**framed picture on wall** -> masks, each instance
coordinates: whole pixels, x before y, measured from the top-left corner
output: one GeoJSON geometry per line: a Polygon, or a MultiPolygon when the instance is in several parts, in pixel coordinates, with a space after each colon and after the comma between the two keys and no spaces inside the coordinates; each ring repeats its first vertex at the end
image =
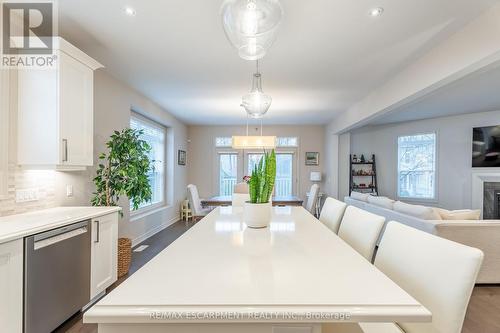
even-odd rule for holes
{"type": "Polygon", "coordinates": [[[184,165],[182,166],[186,165],[186,151],[180,150],[178,150],[178,164],[180,165],[184,165]]]}
{"type": "Polygon", "coordinates": [[[305,165],[314,166],[318,166],[319,164],[319,152],[306,152],[305,161],[305,165]]]}

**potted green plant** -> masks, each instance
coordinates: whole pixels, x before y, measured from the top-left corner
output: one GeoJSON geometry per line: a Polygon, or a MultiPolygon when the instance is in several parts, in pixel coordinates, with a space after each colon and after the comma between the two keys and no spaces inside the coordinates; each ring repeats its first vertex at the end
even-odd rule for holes
{"type": "Polygon", "coordinates": [[[94,196],[91,200],[92,206],[116,206],[119,200],[120,196],[127,196],[130,200],[133,209],[138,209],[141,203],[150,201],[152,196],[152,191],[148,174],[153,168],[153,164],[149,157],[151,150],[150,145],[145,141],[141,139],[142,130],[125,129],[123,130],[114,132],[107,143],[108,153],[102,153],[99,157],[99,162],[94,180],[96,188],[94,196]]]}
{"type": "Polygon", "coordinates": [[[275,151],[273,150],[270,152],[266,152],[252,171],[251,177],[247,180],[249,188],[250,201],[246,202],[244,206],[244,221],[248,227],[255,228],[264,228],[269,225],[271,218],[271,209],[272,211],[271,197],[274,187],[276,175],[276,158],[275,151]]]}

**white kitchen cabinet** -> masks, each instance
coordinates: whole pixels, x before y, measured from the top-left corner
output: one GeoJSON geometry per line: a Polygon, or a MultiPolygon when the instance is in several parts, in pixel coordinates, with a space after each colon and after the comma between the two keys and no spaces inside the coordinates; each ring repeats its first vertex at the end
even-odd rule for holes
{"type": "Polygon", "coordinates": [[[80,169],[93,165],[93,71],[103,66],[63,39],[57,37],[54,42],[57,56],[55,69],[19,70],[18,86],[18,164],[25,166],[50,167],[63,170],[80,169]]]}
{"type": "Polygon", "coordinates": [[[2,332],[17,333],[22,333],[23,311],[23,240],[19,239],[11,242],[0,244],[0,325],[2,332]]]}
{"type": "Polygon", "coordinates": [[[10,93],[9,70],[5,69],[1,69],[0,72],[0,197],[7,195],[8,189],[8,165],[9,143],[9,123],[10,101],[10,93]]]}
{"type": "Polygon", "coordinates": [[[91,300],[98,295],[117,280],[117,258],[118,236],[118,213],[113,213],[92,219],[92,237],[91,260],[91,300]]]}

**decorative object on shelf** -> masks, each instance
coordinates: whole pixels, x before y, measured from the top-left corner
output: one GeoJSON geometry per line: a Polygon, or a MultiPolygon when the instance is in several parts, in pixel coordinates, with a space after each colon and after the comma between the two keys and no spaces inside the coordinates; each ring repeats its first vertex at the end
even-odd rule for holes
{"type": "Polygon", "coordinates": [[[245,109],[249,117],[256,119],[260,119],[266,114],[270,107],[272,102],[272,97],[264,93],[262,89],[262,78],[260,72],[259,73],[258,61],[256,61],[256,73],[253,74],[252,88],[250,92],[242,97],[242,102],[241,106],[245,109]]]}
{"type": "Polygon", "coordinates": [[[275,152],[273,149],[270,153],[266,152],[259,162],[254,168],[250,178],[248,181],[250,201],[245,203],[244,208],[244,222],[251,228],[265,228],[270,224],[272,205],[270,200],[274,186],[276,174],[276,157],[275,152]]]}
{"type": "Polygon", "coordinates": [[[131,261],[132,249],[131,251],[132,243],[131,239],[127,238],[118,238],[118,271],[117,276],[119,278],[127,274],[129,271],[131,261]]]}
{"type": "Polygon", "coordinates": [[[97,175],[93,180],[96,186],[96,191],[91,201],[92,206],[117,206],[120,196],[126,196],[131,200],[133,209],[138,209],[140,204],[151,200],[152,191],[148,175],[148,173],[155,168],[149,158],[151,147],[146,141],[140,138],[143,133],[142,130],[125,129],[120,132],[116,130],[106,145],[109,150],[107,154],[103,152],[99,157],[100,163],[96,171],[97,175]]]}
{"type": "Polygon", "coordinates": [[[256,60],[264,57],[276,38],[277,31],[283,17],[283,8],[278,0],[225,0],[221,7],[221,12],[223,27],[226,35],[231,44],[237,49],[240,57],[246,60],[256,60]]]}
{"type": "Polygon", "coordinates": [[[186,151],[180,150],[178,150],[178,165],[182,165],[185,166],[186,164],[186,151]]]}
{"type": "Polygon", "coordinates": [[[375,158],[374,153],[368,162],[363,154],[359,159],[356,154],[350,155],[350,192],[355,191],[366,191],[374,195],[378,195],[378,187],[375,158]],[[371,177],[371,181],[367,184],[368,177],[371,177]]]}
{"type": "Polygon", "coordinates": [[[310,181],[313,182],[321,182],[322,178],[322,176],[321,172],[316,171],[312,171],[310,174],[310,181]]]}
{"type": "Polygon", "coordinates": [[[352,169],[351,172],[353,176],[371,176],[375,175],[374,171],[372,170],[365,170],[361,169],[357,170],[352,169]]]}
{"type": "Polygon", "coordinates": [[[319,164],[319,152],[306,152],[305,159],[305,165],[312,166],[318,166],[319,164]]]}

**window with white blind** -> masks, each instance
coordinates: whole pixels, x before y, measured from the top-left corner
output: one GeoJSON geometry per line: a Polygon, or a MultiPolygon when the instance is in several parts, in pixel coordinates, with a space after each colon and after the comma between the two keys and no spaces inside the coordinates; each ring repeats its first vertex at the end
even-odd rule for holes
{"type": "Polygon", "coordinates": [[[436,133],[421,134],[406,136],[402,136],[398,138],[398,194],[399,198],[415,199],[432,200],[436,198],[436,133]]]}
{"type": "Polygon", "coordinates": [[[165,177],[166,165],[165,161],[166,147],[166,128],[160,124],[137,114],[133,113],[131,117],[130,128],[144,131],[140,138],[149,143],[152,149],[149,155],[149,157],[154,166],[154,170],[149,171],[149,180],[152,190],[152,197],[150,201],[142,203],[137,211],[163,205],[165,202],[165,189],[166,181],[165,177]]]}

